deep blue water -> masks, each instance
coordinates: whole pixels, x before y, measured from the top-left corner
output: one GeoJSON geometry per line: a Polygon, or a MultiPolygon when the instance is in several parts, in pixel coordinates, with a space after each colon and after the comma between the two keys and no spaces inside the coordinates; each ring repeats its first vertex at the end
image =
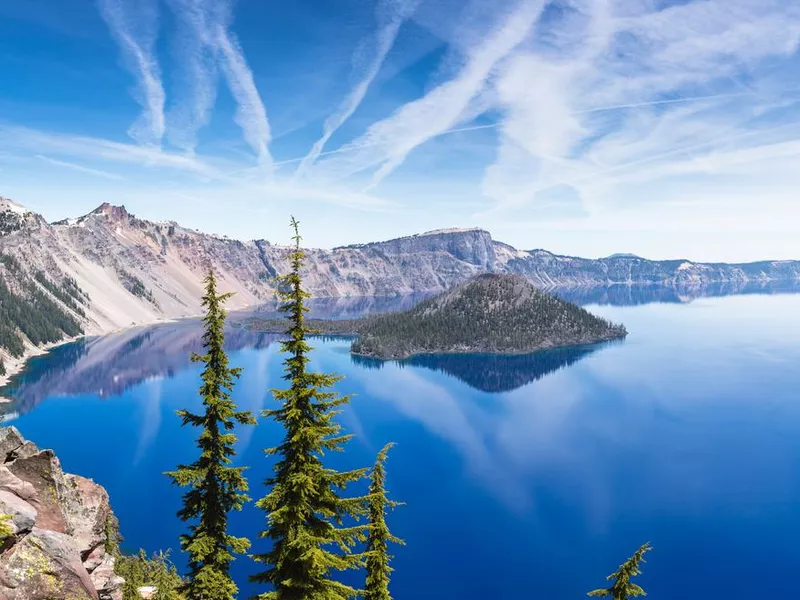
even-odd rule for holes
{"type": "MultiPolygon", "coordinates": [[[[430,357],[405,364],[353,361],[344,340],[316,340],[313,367],[346,375],[338,390],[356,395],[341,420],[356,437],[345,454],[332,457],[333,466],[368,466],[383,443],[397,441],[388,462],[390,494],[408,504],[392,514],[390,525],[408,544],[395,550],[393,589],[396,600],[575,599],[604,584],[604,577],[645,540],[654,544],[640,581],[652,598],[689,600],[795,598],[800,556],[796,541],[800,536],[800,294],[734,296],[622,306],[589,306],[592,311],[625,324],[631,333],[625,342],[524,357],[430,357]]],[[[16,397],[14,424],[40,446],[54,448],[66,470],[91,477],[108,488],[129,549],[175,548],[183,526],[174,516],[182,494],[161,473],[194,458],[194,431],[180,428],[175,409],[198,406],[199,369],[185,359],[198,340],[196,323],[182,323],[78,342],[35,360],[7,393],[16,397]]],[[[272,405],[268,388],[281,385],[281,359],[274,336],[235,331],[229,337],[233,363],[245,369],[234,395],[243,407],[255,410],[272,405]]],[[[240,431],[240,461],[249,465],[253,496],[260,497],[269,466],[260,449],[275,443],[280,431],[266,421],[240,431]]],[[[252,508],[232,518],[234,533],[253,536],[263,525],[262,513],[252,508]]],[[[257,591],[245,579],[256,568],[244,557],[234,567],[244,598],[257,591]]]]}

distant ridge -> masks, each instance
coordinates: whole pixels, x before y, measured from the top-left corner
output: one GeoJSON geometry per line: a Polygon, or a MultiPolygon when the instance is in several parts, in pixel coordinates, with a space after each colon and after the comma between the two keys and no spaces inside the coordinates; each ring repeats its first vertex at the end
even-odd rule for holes
{"type": "MultiPolygon", "coordinates": [[[[54,323],[66,323],[57,340],[74,334],[73,320],[86,334],[99,334],[127,327],[200,314],[201,279],[210,266],[217,271],[222,289],[236,293],[229,306],[233,310],[268,303],[274,298],[275,276],[287,272],[289,247],[261,240],[241,241],[188,229],[174,222],[156,222],[138,218],[122,206],[105,203],[82,217],[49,223],[42,217],[3,197],[0,201],[0,283],[21,307],[36,294],[46,299],[54,323]]],[[[686,260],[654,261],[622,254],[595,260],[557,255],[545,250],[520,250],[492,239],[488,231],[478,228],[445,229],[374,243],[325,250],[309,249],[303,284],[316,297],[383,296],[442,292],[480,273],[518,274],[540,288],[645,284],[695,288],[711,284],[741,285],[800,281],[800,261],[764,261],[745,264],[697,263],[686,260]]],[[[35,336],[24,331],[20,315],[30,312],[27,308],[15,314],[6,313],[0,321],[7,333],[0,335],[0,358],[11,372],[19,366],[20,359],[36,350],[35,336]],[[3,336],[17,339],[13,353],[3,336]]]]}

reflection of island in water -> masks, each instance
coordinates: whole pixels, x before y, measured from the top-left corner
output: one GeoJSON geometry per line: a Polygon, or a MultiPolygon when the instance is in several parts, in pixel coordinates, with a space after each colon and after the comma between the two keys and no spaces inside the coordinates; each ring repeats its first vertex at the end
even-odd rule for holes
{"type": "MultiPolygon", "coordinates": [[[[102,337],[84,339],[74,343],[55,348],[46,356],[32,359],[25,370],[14,378],[0,393],[13,400],[2,412],[28,412],[47,397],[85,394],[90,393],[104,398],[117,395],[151,377],[171,376],[188,366],[190,353],[202,350],[200,321],[188,320],[149,328],[140,328],[102,337]]],[[[418,366],[450,374],[479,390],[497,392],[512,390],[572,364],[606,344],[544,351],[528,355],[507,356],[485,355],[454,355],[418,356],[399,363],[411,366],[418,366]]],[[[700,297],[746,294],[800,293],[800,282],[749,282],[700,286],[622,285],[548,290],[570,301],[580,304],[602,304],[626,306],[660,302],[684,303],[700,297]]],[[[387,298],[320,298],[310,300],[311,316],[322,318],[352,318],[364,314],[408,309],[428,295],[417,294],[387,298]]],[[[278,335],[254,332],[235,325],[236,321],[253,313],[231,313],[232,326],[225,339],[228,350],[235,351],[247,348],[263,349],[279,339],[278,335]]],[[[379,368],[382,362],[353,356],[354,365],[379,368]]],[[[269,316],[275,306],[260,308],[259,316],[269,316]]]]}
{"type": "Polygon", "coordinates": [[[350,355],[354,364],[368,368],[379,369],[390,363],[405,367],[422,367],[447,374],[480,391],[492,393],[508,392],[538,380],[563,368],[567,367],[610,344],[623,343],[618,341],[543,350],[534,353],[521,355],[459,354],[418,355],[402,360],[383,360],[355,355],[350,355]]]}

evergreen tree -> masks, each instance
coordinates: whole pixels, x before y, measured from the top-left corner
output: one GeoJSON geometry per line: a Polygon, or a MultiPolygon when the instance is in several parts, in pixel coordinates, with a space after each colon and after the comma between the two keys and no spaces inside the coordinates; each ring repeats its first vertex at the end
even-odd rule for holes
{"type": "Polygon", "coordinates": [[[204,341],[205,355],[192,354],[192,361],[204,363],[200,393],[203,399],[204,414],[194,414],[186,410],[177,411],[184,426],[188,424],[202,429],[197,441],[201,456],[191,465],[179,465],[176,471],[168,473],[175,484],[191,488],[184,496],[182,510],[177,514],[183,521],[190,521],[189,532],[181,537],[182,548],[189,554],[189,573],[184,592],[188,600],[232,600],[239,591],[229,575],[229,568],[235,554],[246,553],[251,543],[246,539],[228,535],[228,515],[231,510],[240,510],[249,499],[245,494],[248,488],[243,467],[231,467],[236,438],[232,430],[236,424],[256,424],[250,412],[238,410],[230,395],[234,381],[240,374],[240,369],[229,367],[229,359],[224,350],[224,330],[226,314],[222,305],[232,294],[218,294],[215,275],[211,270],[205,280],[206,290],[202,303],[206,310],[204,341]]]}
{"type": "Polygon", "coordinates": [[[646,543],[637,550],[635,554],[621,565],[617,571],[606,578],[613,582],[610,588],[604,589],[599,589],[589,592],[588,596],[610,597],[614,600],[627,600],[632,597],[646,596],[645,591],[638,585],[630,581],[632,577],[640,575],[641,571],[638,566],[645,561],[644,554],[652,549],[649,543],[646,543]]]}
{"type": "Polygon", "coordinates": [[[367,543],[367,558],[366,563],[367,573],[364,600],[392,600],[388,588],[392,569],[389,564],[392,557],[388,554],[388,543],[405,544],[402,540],[391,534],[386,523],[386,516],[387,508],[394,508],[402,503],[388,500],[385,485],[385,462],[389,449],[395,444],[387,444],[379,453],[371,474],[371,482],[369,491],[368,508],[370,526],[367,543]]]}
{"type": "Polygon", "coordinates": [[[341,472],[326,467],[321,460],[325,451],[340,451],[352,436],[343,434],[335,417],[350,399],[329,389],[342,378],[336,375],[308,372],[310,346],[305,339],[311,332],[305,321],[307,292],[303,291],[300,272],[304,262],[297,221],[292,217],[294,248],[290,256],[291,272],[281,278],[280,298],[284,301],[281,308],[289,322],[288,340],[282,343],[282,351],[286,353],[284,378],[289,382],[289,389],[271,391],[281,407],[263,412],[263,416],[273,418],[284,427],[285,435],[280,445],[266,450],[269,455],[277,457],[273,475],[265,482],[270,492],[256,504],[267,513],[267,527],[260,535],[273,543],[269,553],[255,556],[255,560],[268,566],[250,579],[258,583],[271,584],[274,589],[258,596],[263,600],[342,600],[356,596],[357,590],[333,579],[335,572],[363,567],[364,555],[354,551],[355,543],[366,541],[365,527],[357,524],[354,519],[363,516],[366,497],[342,498],[342,491],[351,483],[364,479],[367,469],[359,469],[341,472]]]}

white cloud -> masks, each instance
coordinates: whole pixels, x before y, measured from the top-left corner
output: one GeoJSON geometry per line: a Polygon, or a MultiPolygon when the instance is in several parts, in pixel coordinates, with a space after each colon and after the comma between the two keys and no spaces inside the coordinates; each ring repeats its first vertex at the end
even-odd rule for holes
{"type": "Polygon", "coordinates": [[[268,148],[272,138],[268,116],[253,75],[237,38],[230,28],[233,10],[233,0],[168,0],[180,27],[177,49],[179,78],[184,82],[183,90],[179,95],[180,100],[170,112],[172,120],[169,127],[169,138],[181,148],[193,153],[197,144],[197,133],[208,124],[216,99],[217,69],[221,70],[237,105],[235,120],[242,130],[244,139],[256,155],[260,166],[271,172],[273,159],[268,148]]]}
{"type": "Polygon", "coordinates": [[[268,147],[271,140],[271,131],[265,108],[254,81],[253,74],[246,61],[242,50],[235,36],[220,26],[217,31],[216,42],[223,58],[223,70],[230,89],[237,103],[237,108],[235,120],[242,129],[244,137],[256,154],[260,165],[271,169],[272,159],[268,147]]]}
{"type": "MultiPolygon", "coordinates": [[[[208,2],[204,0],[167,0],[176,17],[177,33],[174,44],[179,66],[175,78],[180,84],[176,89],[175,100],[168,113],[167,126],[167,136],[172,144],[191,153],[195,152],[198,132],[209,123],[217,95],[218,78],[216,57],[210,37],[210,22],[219,22],[219,15],[209,14],[208,2]]],[[[220,2],[213,6],[227,8],[227,2],[220,2]]]]}
{"type": "Polygon", "coordinates": [[[355,112],[365,97],[387,55],[394,44],[402,24],[411,16],[422,0],[379,0],[376,9],[376,17],[378,28],[373,39],[365,41],[358,50],[354,59],[354,72],[362,74],[358,82],[338,107],[324,122],[322,137],[316,141],[308,154],[301,162],[297,170],[297,176],[303,176],[322,154],[325,146],[332,136],[355,112]],[[363,57],[370,54],[369,58],[363,57]]]}
{"type": "Polygon", "coordinates": [[[54,159],[43,155],[38,154],[34,156],[40,160],[54,166],[62,167],[83,173],[89,174],[98,177],[111,180],[121,180],[124,178],[117,174],[76,164],[71,162],[54,159]]]}
{"type": "Polygon", "coordinates": [[[522,1],[518,7],[476,47],[470,50],[463,67],[454,78],[438,86],[424,96],[401,107],[391,117],[373,124],[364,135],[346,146],[349,151],[344,157],[322,162],[319,168],[321,172],[339,178],[378,166],[369,187],[374,187],[402,163],[410,152],[428,140],[452,128],[459,122],[470,103],[482,90],[496,65],[528,36],[544,7],[544,0],[522,1]]]}
{"type": "Polygon", "coordinates": [[[625,177],[639,171],[654,182],[659,176],[681,177],[697,172],[704,154],[720,157],[728,153],[772,143],[772,137],[752,122],[785,103],[786,86],[758,89],[759,67],[766,58],[787,58],[797,50],[800,33],[800,7],[771,0],[699,0],[656,11],[648,3],[594,2],[587,1],[562,3],[574,12],[574,18],[539,24],[540,37],[505,61],[501,75],[495,79],[500,117],[500,144],[495,161],[486,170],[482,189],[496,210],[508,212],[536,203],[541,191],[560,185],[575,186],[592,209],[601,210],[604,202],[626,195],[625,177]],[[598,196],[598,185],[608,193],[598,196]],[[654,170],[653,164],[671,166],[654,170]]]}
{"type": "Polygon", "coordinates": [[[156,147],[122,143],[104,139],[85,136],[78,136],[42,131],[22,127],[0,125],[0,142],[6,149],[39,154],[46,152],[51,155],[84,159],[88,161],[117,163],[150,168],[162,168],[181,171],[209,178],[223,178],[221,171],[209,163],[200,159],[167,152],[156,147]]]}
{"type": "Polygon", "coordinates": [[[164,114],[165,94],[161,79],[160,69],[154,51],[158,28],[158,15],[157,0],[98,0],[100,11],[120,49],[126,64],[137,80],[134,96],[143,109],[142,114],[130,128],[128,132],[133,139],[142,144],[160,144],[165,131],[165,119],[164,114]]]}

